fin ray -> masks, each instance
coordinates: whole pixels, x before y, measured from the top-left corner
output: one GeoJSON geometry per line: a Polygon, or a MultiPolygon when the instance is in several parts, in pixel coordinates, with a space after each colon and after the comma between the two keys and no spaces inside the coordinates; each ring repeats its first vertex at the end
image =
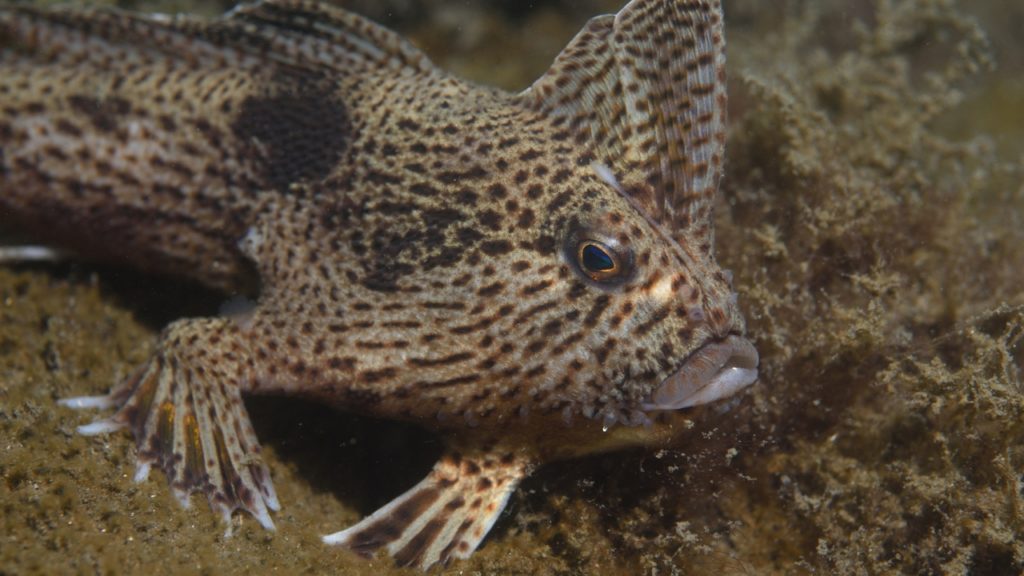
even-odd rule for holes
{"type": "Polygon", "coordinates": [[[354,13],[322,3],[303,0],[264,0],[259,2],[241,5],[213,24],[208,32],[212,35],[229,34],[232,46],[240,39],[276,59],[295,64],[315,64],[320,67],[345,72],[357,71],[361,74],[381,74],[386,70],[392,73],[403,70],[442,75],[423,53],[398,34],[354,13]]]}
{"type": "Polygon", "coordinates": [[[250,512],[264,528],[274,530],[269,511],[280,508],[267,468],[259,456],[260,449],[240,396],[245,380],[241,367],[221,358],[219,362],[202,361],[214,357],[206,354],[211,341],[225,342],[233,337],[231,321],[223,319],[178,321],[165,331],[158,352],[148,363],[116,387],[101,402],[95,398],[62,400],[63,405],[78,409],[117,406],[118,410],[113,416],[79,428],[80,433],[92,435],[128,428],[134,435],[137,448],[136,482],[144,481],[154,465],[165,472],[176,500],[187,508],[191,492],[204,492],[213,510],[229,523],[233,511],[240,509],[250,512]]]}
{"type": "Polygon", "coordinates": [[[109,8],[46,8],[23,5],[0,7],[0,30],[10,34],[11,40],[0,38],[30,52],[44,53],[48,57],[73,63],[91,59],[107,60],[113,57],[141,62],[156,56],[193,62],[229,62],[240,69],[259,70],[270,60],[300,68],[367,75],[392,74],[402,69],[442,75],[423,53],[398,34],[354,13],[322,3],[300,0],[264,0],[238,6],[220,18],[209,20],[188,15],[134,14],[109,8]]]}
{"type": "Polygon", "coordinates": [[[619,14],[593,18],[563,51],[546,74],[518,96],[519,100],[577,132],[579,142],[594,155],[594,161],[609,167],[635,205],[669,231],[697,227],[702,234],[712,233],[708,222],[722,170],[725,134],[725,47],[721,1],[633,0],[619,14]]]}
{"type": "Polygon", "coordinates": [[[465,454],[450,452],[444,456],[421,482],[355,525],[323,538],[325,543],[344,546],[361,555],[369,556],[382,547],[400,565],[428,569],[436,564],[445,564],[452,558],[466,558],[476,549],[496,521],[518,483],[532,468],[532,458],[516,453],[485,452],[465,454]]]}

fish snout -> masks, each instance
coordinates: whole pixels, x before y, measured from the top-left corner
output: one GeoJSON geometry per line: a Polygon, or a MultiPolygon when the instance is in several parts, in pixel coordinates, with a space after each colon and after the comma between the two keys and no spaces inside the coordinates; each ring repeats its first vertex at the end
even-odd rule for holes
{"type": "Polygon", "coordinates": [[[645,410],[676,410],[708,403],[730,396],[754,383],[758,376],[759,355],[753,345],[742,336],[730,335],[722,339],[708,342],[691,354],[679,369],[665,379],[640,406],[645,410]]]}

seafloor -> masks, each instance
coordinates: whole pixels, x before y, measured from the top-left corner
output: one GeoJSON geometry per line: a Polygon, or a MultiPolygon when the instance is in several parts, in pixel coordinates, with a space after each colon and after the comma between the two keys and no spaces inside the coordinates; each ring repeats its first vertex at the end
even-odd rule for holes
{"type": "MultiPolygon", "coordinates": [[[[442,571],[449,574],[939,574],[1006,575],[1024,572],[1024,53],[1024,4],[1002,0],[726,1],[732,104],[728,167],[718,211],[718,247],[723,263],[734,271],[751,335],[762,355],[761,383],[728,413],[711,407],[693,412],[693,431],[674,450],[620,453],[548,466],[524,484],[479,553],[442,571]]],[[[0,574],[192,574],[398,574],[386,560],[365,561],[321,544],[318,536],[347,526],[419,479],[438,447],[406,427],[363,421],[297,402],[255,400],[249,405],[284,505],[273,534],[240,515],[232,538],[198,496],[190,510],[179,509],[158,473],[140,485],[132,482],[134,448],[128,436],[81,438],[73,429],[91,417],[55,406],[61,396],[99,393],[145,358],[162,324],[178,317],[213,313],[221,296],[112,267],[68,263],[0,269],[0,574]]],[[[440,63],[481,82],[520,88],[539,72],[588,16],[618,8],[615,1],[364,0],[348,4],[407,32],[440,63]]],[[[214,14],[224,7],[213,2],[127,0],[127,7],[214,14]]]]}

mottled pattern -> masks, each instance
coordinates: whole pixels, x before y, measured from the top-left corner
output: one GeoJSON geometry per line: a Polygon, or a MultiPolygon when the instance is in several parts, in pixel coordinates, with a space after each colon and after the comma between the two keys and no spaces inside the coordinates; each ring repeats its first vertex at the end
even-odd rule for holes
{"type": "Polygon", "coordinates": [[[472,85],[439,71],[403,39],[355,15],[309,1],[275,0],[238,9],[213,22],[97,11],[0,8],[0,209],[85,254],[117,259],[150,270],[186,275],[217,288],[238,288],[253,270],[261,280],[258,307],[244,319],[180,321],[167,328],[151,362],[104,399],[70,403],[119,407],[117,414],[86,432],[129,427],[137,439],[143,476],[152,462],[164,469],[179,497],[202,490],[222,514],[246,508],[268,526],[277,503],[239,392],[296,393],[379,416],[404,419],[460,435],[499,490],[483,490],[493,508],[460,529],[472,502],[461,479],[449,481],[452,455],[404,499],[424,503],[417,513],[383,524],[376,515],[335,539],[362,553],[385,547],[402,563],[423,567],[472,553],[518,480],[540,461],[603,448],[602,427],[650,422],[642,402],[702,344],[744,331],[730,284],[713,259],[710,212],[721,169],[724,123],[724,43],[719,2],[633,1],[617,15],[594,19],[532,88],[517,96],[472,85]],[[580,256],[589,242],[610,253],[613,270],[589,271],[580,256]],[[428,485],[452,505],[443,515],[415,491],[428,485]]]}

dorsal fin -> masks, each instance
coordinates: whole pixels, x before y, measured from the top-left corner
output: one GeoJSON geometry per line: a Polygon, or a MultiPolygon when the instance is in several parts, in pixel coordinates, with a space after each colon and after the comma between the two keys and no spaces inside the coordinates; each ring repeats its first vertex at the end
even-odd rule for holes
{"type": "Polygon", "coordinates": [[[710,233],[708,222],[722,169],[726,115],[724,35],[720,0],[633,0],[616,15],[594,18],[561,53],[547,73],[519,96],[526,104],[578,131],[579,140],[600,164],[607,165],[637,206],[671,232],[685,229],[710,233]]]}
{"type": "Polygon", "coordinates": [[[354,13],[327,4],[304,0],[263,0],[252,4],[242,4],[211,25],[205,32],[208,37],[229,46],[242,45],[257,49],[270,58],[290,64],[315,64],[323,68],[344,72],[441,73],[424,54],[398,34],[354,13]]]}
{"type": "MultiPolygon", "coordinates": [[[[25,19],[24,27],[39,34],[58,36],[56,40],[67,40],[62,34],[75,34],[71,48],[85,52],[89,38],[101,38],[107,42],[161,54],[172,59],[226,61],[240,68],[264,68],[268,62],[330,74],[371,76],[375,74],[443,74],[425,55],[397,34],[360,16],[332,6],[304,0],[264,0],[256,3],[240,5],[220,18],[211,21],[187,15],[139,15],[106,8],[91,9],[69,8],[46,9],[27,5],[14,5],[2,8],[13,17],[25,19]]],[[[46,49],[46,38],[25,38],[20,42],[32,42],[34,49],[46,49]]],[[[61,46],[67,42],[51,42],[61,46]]],[[[66,57],[81,57],[78,53],[66,57]]]]}

